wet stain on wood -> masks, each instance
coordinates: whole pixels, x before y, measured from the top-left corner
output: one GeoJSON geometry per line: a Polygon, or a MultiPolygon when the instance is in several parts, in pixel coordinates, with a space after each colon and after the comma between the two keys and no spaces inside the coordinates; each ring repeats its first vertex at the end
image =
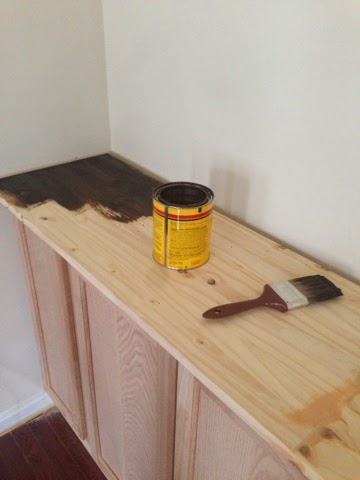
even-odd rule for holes
{"type": "Polygon", "coordinates": [[[360,376],[358,375],[354,381],[345,383],[337,389],[329,392],[324,392],[323,394],[316,396],[302,409],[293,412],[288,415],[288,418],[295,423],[300,425],[315,426],[325,426],[337,421],[342,418],[343,409],[346,404],[350,403],[352,398],[360,392],[360,376]]]}
{"type": "Polygon", "coordinates": [[[72,211],[79,210],[87,204],[106,217],[124,223],[134,221],[143,216],[152,216],[152,191],[160,182],[110,155],[106,154],[34,171],[0,179],[0,191],[11,198],[11,202],[16,206],[25,208],[53,200],[63,207],[72,211]]]}
{"type": "Polygon", "coordinates": [[[316,397],[302,410],[297,411],[290,415],[291,420],[297,424],[312,425],[314,426],[327,424],[336,421],[341,418],[341,406],[346,397],[342,391],[335,391],[316,397]]]}

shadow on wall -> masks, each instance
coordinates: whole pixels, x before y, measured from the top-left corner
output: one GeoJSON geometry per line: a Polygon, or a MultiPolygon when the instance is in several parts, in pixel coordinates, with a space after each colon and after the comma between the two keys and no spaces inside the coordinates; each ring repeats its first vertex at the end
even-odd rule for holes
{"type": "Polygon", "coordinates": [[[229,214],[239,220],[246,220],[247,209],[249,200],[249,194],[250,182],[248,176],[242,171],[233,167],[227,163],[222,166],[222,162],[217,162],[211,167],[209,179],[210,187],[214,192],[216,208],[224,213],[229,214]]]}
{"type": "Polygon", "coordinates": [[[206,162],[212,166],[205,171],[208,175],[207,180],[201,173],[201,156],[197,156],[198,161],[193,166],[193,176],[195,180],[208,186],[214,191],[215,197],[215,205],[217,210],[238,221],[251,224],[255,222],[260,225],[265,214],[267,185],[265,176],[252,164],[251,167],[251,173],[245,166],[248,162],[241,158],[222,153],[214,153],[207,155],[206,162]],[[210,163],[208,158],[212,158],[210,163]]]}

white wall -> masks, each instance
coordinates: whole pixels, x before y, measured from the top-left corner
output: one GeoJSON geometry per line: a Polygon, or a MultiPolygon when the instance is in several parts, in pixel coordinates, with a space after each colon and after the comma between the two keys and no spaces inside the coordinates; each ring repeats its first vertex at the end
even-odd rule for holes
{"type": "Polygon", "coordinates": [[[2,0],[0,19],[0,146],[0,177],[27,170],[106,152],[110,147],[102,13],[101,0],[2,0]]]}
{"type": "MultiPolygon", "coordinates": [[[[110,143],[102,11],[100,0],[1,0],[0,21],[0,177],[23,171],[109,151],[110,143]]],[[[43,391],[33,334],[31,317],[18,255],[13,222],[10,215],[4,208],[0,206],[0,431],[46,404],[49,400],[43,391]]]]}
{"type": "Polygon", "coordinates": [[[207,184],[215,190],[217,204],[236,217],[360,280],[360,128],[360,3],[354,0],[233,0],[133,1],[103,0],[112,150],[172,180],[192,180],[207,184]]]}

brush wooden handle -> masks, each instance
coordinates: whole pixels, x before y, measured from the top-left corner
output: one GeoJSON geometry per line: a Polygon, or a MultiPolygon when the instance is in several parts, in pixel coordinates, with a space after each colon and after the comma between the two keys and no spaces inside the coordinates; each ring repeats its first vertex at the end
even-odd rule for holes
{"type": "Polygon", "coordinates": [[[264,290],[261,296],[255,299],[244,301],[225,304],[214,307],[204,312],[202,316],[205,318],[218,319],[224,318],[236,314],[241,313],[254,308],[265,306],[276,309],[282,312],[286,312],[288,308],[286,303],[269,285],[265,285],[264,290]]]}

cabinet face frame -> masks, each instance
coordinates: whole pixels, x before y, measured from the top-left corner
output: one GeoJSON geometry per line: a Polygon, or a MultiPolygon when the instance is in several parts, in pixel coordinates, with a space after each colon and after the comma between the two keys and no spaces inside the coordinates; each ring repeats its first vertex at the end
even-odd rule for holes
{"type": "Polygon", "coordinates": [[[68,422],[76,432],[81,439],[85,439],[87,435],[84,408],[81,376],[74,319],[69,275],[67,263],[54,251],[18,220],[17,230],[23,262],[25,269],[28,288],[30,294],[36,340],[40,357],[40,361],[43,377],[44,387],[68,422]],[[42,252],[46,252],[51,258],[51,265],[45,264],[40,267],[45,269],[54,268],[55,287],[59,286],[57,293],[59,295],[63,312],[64,328],[65,336],[58,340],[63,342],[70,357],[68,362],[70,368],[59,370],[58,374],[62,377],[64,382],[63,387],[69,391],[72,399],[71,405],[67,404],[54,386],[51,375],[52,366],[57,370],[58,366],[52,363],[51,352],[51,345],[46,345],[43,322],[47,322],[47,318],[42,318],[42,306],[39,299],[39,290],[42,286],[36,284],[34,272],[34,262],[42,261],[42,252]],[[38,252],[30,251],[29,242],[39,245],[38,252]]]}
{"type": "Polygon", "coordinates": [[[68,266],[69,272],[71,291],[73,302],[75,324],[79,355],[79,359],[82,381],[84,403],[87,434],[88,447],[92,455],[98,462],[97,453],[95,415],[96,415],[95,396],[93,389],[93,384],[91,377],[93,369],[91,353],[91,346],[86,324],[87,310],[85,282],[77,271],[73,267],[68,266]]]}

